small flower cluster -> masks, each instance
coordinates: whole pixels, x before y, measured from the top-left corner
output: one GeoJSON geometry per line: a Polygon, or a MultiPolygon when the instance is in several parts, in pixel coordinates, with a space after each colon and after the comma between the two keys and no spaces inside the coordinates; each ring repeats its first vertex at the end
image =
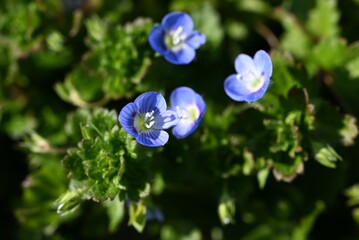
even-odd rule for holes
{"type": "MultiPolygon", "coordinates": [[[[165,130],[173,127],[172,132],[175,137],[180,138],[185,138],[196,130],[200,123],[204,115],[206,109],[206,105],[202,97],[189,87],[179,87],[172,92],[170,96],[170,105],[169,109],[164,98],[159,92],[147,92],[142,94],[135,99],[134,103],[128,103],[121,111],[119,115],[119,121],[124,129],[138,141],[142,145],[153,147],[162,146],[167,143],[169,136],[165,130]]],[[[193,29],[194,25],[192,19],[188,14],[181,12],[174,12],[166,15],[160,24],[155,26],[150,33],[148,40],[151,47],[168,61],[173,64],[188,64],[194,60],[196,54],[196,50],[206,42],[206,38],[204,34],[193,29]]],[[[252,58],[245,54],[239,54],[235,60],[235,69],[237,73],[227,77],[224,82],[224,91],[230,98],[236,101],[254,102],[262,98],[269,85],[272,72],[272,64],[270,56],[264,50],[259,50],[252,58]]]]}
{"type": "Polygon", "coordinates": [[[193,132],[198,126],[204,114],[206,107],[205,103],[202,97],[190,88],[186,87],[179,87],[172,92],[171,97],[171,108],[167,109],[167,105],[163,96],[158,92],[146,92],[137,97],[133,103],[128,103],[121,111],[119,115],[119,121],[124,129],[138,141],[142,145],[153,147],[162,146],[168,141],[169,137],[168,133],[165,130],[169,128],[174,127],[172,131],[173,135],[178,138],[184,138],[193,132]]]}

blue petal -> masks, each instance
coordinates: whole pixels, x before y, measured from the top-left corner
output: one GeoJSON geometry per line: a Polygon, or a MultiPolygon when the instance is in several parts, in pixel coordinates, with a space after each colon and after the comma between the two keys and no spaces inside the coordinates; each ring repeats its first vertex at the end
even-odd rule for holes
{"type": "Polygon", "coordinates": [[[173,12],[168,14],[163,18],[162,22],[162,26],[168,31],[176,31],[179,27],[183,27],[183,31],[185,34],[189,34],[192,32],[193,28],[193,22],[191,18],[188,14],[181,12],[173,12]]]}
{"type": "Polygon", "coordinates": [[[261,50],[257,51],[254,57],[254,62],[259,72],[268,77],[271,77],[272,73],[272,62],[270,57],[265,51],[261,50]]]}
{"type": "Polygon", "coordinates": [[[143,145],[151,147],[156,147],[165,145],[168,141],[169,137],[168,133],[162,130],[151,130],[149,131],[140,133],[136,139],[136,141],[143,145]]]}
{"type": "Polygon", "coordinates": [[[156,25],[150,32],[148,40],[153,50],[161,54],[162,56],[167,50],[164,41],[165,36],[165,32],[164,28],[160,25],[156,25]]]}
{"type": "Polygon", "coordinates": [[[246,97],[245,101],[249,102],[253,102],[258,100],[263,97],[264,93],[266,92],[269,85],[270,79],[269,77],[264,76],[265,78],[265,80],[262,87],[257,91],[246,96],[246,97]]]}
{"type": "Polygon", "coordinates": [[[224,89],[227,95],[234,100],[239,101],[246,101],[246,96],[250,94],[250,92],[245,86],[243,83],[245,81],[239,81],[236,74],[233,74],[226,78],[226,79],[224,83],[224,89]]]}
{"type": "Polygon", "coordinates": [[[188,37],[187,36],[186,43],[193,48],[196,49],[198,48],[206,42],[206,38],[205,35],[197,31],[193,31],[188,37]]]}
{"type": "Polygon", "coordinates": [[[179,119],[178,120],[178,116],[176,112],[171,110],[167,110],[163,112],[155,118],[155,123],[153,127],[155,129],[167,129],[177,124],[179,119]]]}
{"type": "Polygon", "coordinates": [[[191,47],[185,44],[183,44],[182,49],[181,49],[177,51],[168,51],[168,52],[164,54],[164,58],[168,61],[174,64],[187,64],[191,62],[194,59],[195,55],[195,50],[191,47]]]}
{"type": "Polygon", "coordinates": [[[203,116],[206,109],[206,105],[201,95],[200,95],[188,87],[179,87],[174,90],[173,90],[171,94],[170,99],[171,108],[175,110],[177,106],[183,108],[187,108],[187,106],[194,105],[198,107],[200,113],[200,117],[203,116]]]}
{"type": "Polygon", "coordinates": [[[245,73],[249,71],[256,72],[255,64],[254,63],[253,59],[249,56],[245,54],[239,54],[235,60],[235,66],[236,72],[240,74],[245,73]]]}
{"type": "Polygon", "coordinates": [[[198,108],[199,112],[198,118],[194,120],[192,119],[180,119],[176,126],[173,128],[172,133],[178,138],[182,138],[186,137],[195,131],[199,125],[204,115],[206,109],[206,105],[202,97],[190,88],[186,87],[179,87],[172,92],[170,98],[171,105],[172,109],[176,109],[178,107],[186,109],[194,105],[198,108]]]}
{"type": "Polygon", "coordinates": [[[261,98],[262,98],[268,87],[270,81],[269,77],[265,77],[262,87],[255,92],[251,92],[245,85],[243,79],[242,81],[237,79],[237,74],[233,74],[228,77],[227,78],[224,83],[224,89],[227,95],[231,98],[236,101],[242,101],[251,102],[256,101],[261,98]]]}
{"type": "Polygon", "coordinates": [[[136,98],[134,102],[136,105],[140,113],[145,113],[149,112],[154,111],[154,116],[156,116],[162,112],[166,110],[167,106],[166,102],[163,96],[158,92],[145,92],[140,95],[136,98]]]}
{"type": "Polygon", "coordinates": [[[194,132],[197,128],[199,124],[199,121],[194,121],[196,122],[186,119],[181,119],[178,123],[172,130],[173,135],[177,138],[179,139],[187,137],[189,135],[194,132]]]}
{"type": "Polygon", "coordinates": [[[156,220],[160,222],[163,222],[164,220],[164,216],[161,210],[157,208],[155,209],[153,209],[147,208],[146,215],[146,220],[156,220]]]}
{"type": "Polygon", "coordinates": [[[172,91],[172,92],[170,96],[170,103],[172,107],[176,107],[177,106],[185,108],[185,107],[189,105],[193,105],[196,101],[196,92],[194,92],[191,88],[187,87],[179,87],[172,91]]]}
{"type": "Polygon", "coordinates": [[[134,120],[137,113],[137,108],[135,104],[133,103],[128,103],[127,105],[123,107],[119,115],[118,119],[123,128],[131,135],[135,137],[139,136],[138,135],[138,133],[136,130],[134,126],[134,120]]]}
{"type": "Polygon", "coordinates": [[[206,106],[205,102],[202,97],[201,95],[197,94],[196,95],[196,104],[200,112],[200,117],[199,115],[198,121],[200,121],[204,114],[206,110],[206,106]]]}

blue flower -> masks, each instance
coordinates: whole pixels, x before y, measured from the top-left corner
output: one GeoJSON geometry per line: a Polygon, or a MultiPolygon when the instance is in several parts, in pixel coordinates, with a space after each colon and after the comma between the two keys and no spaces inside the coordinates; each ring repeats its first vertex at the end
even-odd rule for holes
{"type": "Polygon", "coordinates": [[[151,31],[149,37],[149,42],[152,48],[159,53],[164,56],[166,60],[174,64],[188,64],[194,59],[195,55],[195,49],[199,48],[203,44],[207,41],[205,35],[197,31],[193,31],[193,22],[191,18],[188,14],[181,12],[174,12],[166,15],[163,19],[161,25],[156,25],[151,31]]]}
{"type": "Polygon", "coordinates": [[[178,122],[172,130],[173,135],[178,138],[183,138],[189,135],[196,130],[200,123],[204,115],[206,109],[206,105],[202,97],[190,88],[186,87],[179,87],[172,92],[170,97],[171,109],[177,112],[179,120],[178,122]]]}
{"type": "Polygon", "coordinates": [[[235,61],[235,68],[238,74],[233,74],[228,77],[227,78],[224,83],[224,89],[227,95],[231,98],[236,101],[241,101],[252,102],[256,101],[261,98],[262,98],[268,87],[272,73],[272,64],[270,56],[263,50],[258,50],[253,59],[249,56],[245,54],[239,54],[235,61]]]}
{"type": "Polygon", "coordinates": [[[131,135],[136,138],[137,142],[143,145],[153,147],[162,146],[167,143],[169,136],[165,130],[173,126],[179,121],[176,112],[167,109],[166,101],[160,93],[156,92],[147,92],[138,96],[133,103],[128,103],[121,111],[118,119],[124,129],[131,135]]]}

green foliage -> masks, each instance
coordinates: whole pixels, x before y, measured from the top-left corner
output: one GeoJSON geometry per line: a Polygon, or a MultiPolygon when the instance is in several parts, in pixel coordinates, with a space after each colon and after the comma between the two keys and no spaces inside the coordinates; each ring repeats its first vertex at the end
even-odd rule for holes
{"type": "Polygon", "coordinates": [[[165,4],[156,0],[88,1],[48,0],[40,1],[4,0],[0,7],[0,136],[5,150],[0,176],[4,187],[0,192],[5,200],[4,211],[0,211],[4,220],[5,239],[144,239],[246,239],[357,239],[359,219],[358,155],[357,138],[358,134],[359,50],[357,26],[359,6],[357,1],[317,0],[313,1],[291,0],[192,1],[172,0],[165,4]],[[205,116],[199,128],[185,139],[176,139],[170,132],[169,142],[162,148],[150,148],[139,145],[118,123],[118,114],[123,106],[145,91],[160,91],[168,101],[172,90],[180,86],[189,86],[202,95],[207,105],[205,116]],[[149,47],[148,36],[151,30],[169,11],[187,11],[193,19],[194,28],[206,34],[206,45],[196,50],[196,58],[190,65],[171,65],[149,47]],[[233,61],[240,52],[251,55],[260,49],[268,51],[273,63],[273,73],[268,90],[261,100],[251,103],[233,102],[223,92],[223,82],[228,75],[234,73],[233,61]]]}
{"type": "Polygon", "coordinates": [[[52,235],[61,223],[67,221],[77,215],[77,212],[64,216],[57,215],[55,200],[66,191],[68,182],[65,171],[61,164],[59,157],[53,154],[30,154],[30,160],[34,167],[31,175],[26,178],[23,184],[24,189],[22,205],[17,209],[15,213],[20,222],[27,228],[31,229],[35,232],[41,231],[46,235],[52,235]]]}
{"type": "Polygon", "coordinates": [[[127,196],[134,200],[138,199],[146,189],[147,173],[145,166],[147,160],[147,155],[143,152],[138,153],[136,149],[136,142],[123,130],[119,128],[117,121],[117,114],[113,111],[110,112],[104,109],[99,108],[93,111],[80,110],[79,115],[87,116],[80,123],[82,138],[77,147],[69,149],[67,154],[63,160],[64,167],[68,170],[71,177],[75,182],[75,186],[76,191],[81,191],[82,198],[90,198],[99,201],[103,201],[107,199],[114,199],[120,192],[121,200],[127,196]]]}
{"type": "Polygon", "coordinates": [[[130,97],[138,90],[138,85],[144,76],[151,62],[149,56],[149,50],[142,50],[147,47],[147,37],[152,25],[150,19],[138,19],[124,26],[113,26],[105,22],[96,16],[94,16],[86,21],[88,36],[85,40],[90,51],[83,56],[80,66],[76,68],[67,75],[64,82],[56,84],[56,90],[63,99],[77,106],[84,107],[89,107],[98,105],[102,105],[111,99],[117,99],[125,96],[130,97]],[[82,81],[86,78],[86,84],[82,81]]]}
{"type": "Polygon", "coordinates": [[[133,226],[137,231],[142,232],[145,226],[146,220],[146,208],[141,200],[140,202],[136,203],[131,203],[130,207],[129,208],[129,222],[128,224],[133,226]]]}

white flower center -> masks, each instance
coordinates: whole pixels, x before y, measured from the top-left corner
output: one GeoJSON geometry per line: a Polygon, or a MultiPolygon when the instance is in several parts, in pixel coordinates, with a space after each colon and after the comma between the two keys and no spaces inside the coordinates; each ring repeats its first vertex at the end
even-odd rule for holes
{"type": "Polygon", "coordinates": [[[200,112],[196,105],[191,105],[193,106],[187,106],[187,108],[182,108],[178,106],[176,106],[176,111],[180,119],[187,119],[192,121],[196,121],[199,118],[200,112]]]}
{"type": "Polygon", "coordinates": [[[166,34],[165,39],[165,43],[168,48],[175,51],[181,49],[182,45],[182,44],[186,38],[186,36],[183,31],[185,29],[181,26],[180,26],[174,31],[170,31],[167,33],[166,34]]]}
{"type": "Polygon", "coordinates": [[[252,92],[256,92],[257,91],[263,86],[264,82],[264,78],[261,73],[255,72],[250,70],[242,74],[237,74],[237,76],[236,76],[239,81],[243,81],[246,88],[252,92]]]}
{"type": "Polygon", "coordinates": [[[150,129],[155,123],[154,110],[151,111],[144,114],[138,113],[137,113],[134,120],[134,126],[137,131],[140,132],[146,131],[150,129]]]}

